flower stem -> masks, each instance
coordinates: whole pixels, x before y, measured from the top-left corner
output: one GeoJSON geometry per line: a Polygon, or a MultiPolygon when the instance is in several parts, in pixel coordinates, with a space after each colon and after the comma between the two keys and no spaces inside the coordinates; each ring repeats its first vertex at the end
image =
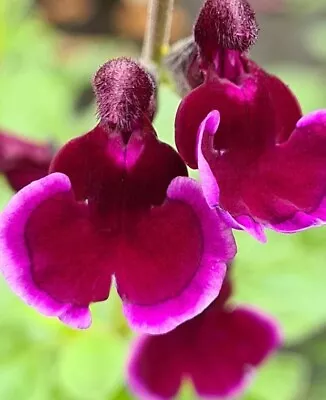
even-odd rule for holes
{"type": "Polygon", "coordinates": [[[172,21],[174,0],[149,0],[148,9],[147,23],[142,53],[142,59],[146,62],[153,62],[159,65],[164,54],[169,41],[172,21]]]}

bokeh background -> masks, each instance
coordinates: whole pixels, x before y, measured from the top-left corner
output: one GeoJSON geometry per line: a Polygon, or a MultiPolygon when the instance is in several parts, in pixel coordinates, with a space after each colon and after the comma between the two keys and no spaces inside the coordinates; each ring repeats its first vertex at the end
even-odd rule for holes
{"type": "MultiPolygon", "coordinates": [[[[49,141],[58,145],[94,126],[96,119],[90,80],[97,67],[109,58],[121,55],[138,56],[140,49],[146,15],[146,0],[0,0],[0,129],[36,140],[49,141]]],[[[260,245],[244,234],[238,233],[239,253],[234,270],[236,289],[235,301],[256,305],[278,319],[285,333],[285,347],[258,372],[252,386],[241,400],[325,400],[326,394],[326,227],[293,236],[270,234],[268,245],[260,245]]],[[[124,386],[124,364],[133,335],[125,325],[118,297],[112,292],[109,302],[93,305],[94,321],[90,330],[78,332],[65,327],[57,321],[40,316],[14,296],[0,277],[0,399],[7,400],[125,400],[134,398],[124,386]]],[[[305,112],[326,107],[326,0],[251,0],[257,11],[261,29],[259,41],[252,53],[253,58],[270,71],[281,76],[297,95],[305,112]]],[[[174,114],[180,98],[167,86],[160,88],[160,108],[155,124],[161,139],[172,143],[174,114]]],[[[176,5],[172,35],[173,41],[186,36],[191,30],[191,25],[200,5],[200,0],[179,0],[176,5]]],[[[12,194],[4,179],[0,179],[0,204],[4,206],[12,194]]],[[[186,385],[179,397],[185,400],[195,399],[190,387],[186,385]]]]}

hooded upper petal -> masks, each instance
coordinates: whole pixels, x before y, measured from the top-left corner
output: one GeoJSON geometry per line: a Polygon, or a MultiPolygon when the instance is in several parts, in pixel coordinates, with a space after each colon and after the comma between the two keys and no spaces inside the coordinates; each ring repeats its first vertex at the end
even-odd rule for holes
{"type": "Polygon", "coordinates": [[[218,135],[214,138],[214,148],[218,151],[223,152],[236,148],[240,153],[242,162],[247,162],[248,158],[252,156],[275,141],[275,133],[276,121],[274,117],[274,109],[273,100],[268,91],[269,77],[263,70],[236,53],[229,52],[224,56],[230,58],[236,57],[234,62],[246,69],[239,77],[237,83],[219,77],[213,69],[209,71],[204,83],[192,91],[183,99],[178,108],[175,121],[175,137],[177,147],[182,157],[191,168],[197,168],[196,147],[197,133],[200,125],[210,111],[215,110],[220,111],[221,118],[218,135]]]}

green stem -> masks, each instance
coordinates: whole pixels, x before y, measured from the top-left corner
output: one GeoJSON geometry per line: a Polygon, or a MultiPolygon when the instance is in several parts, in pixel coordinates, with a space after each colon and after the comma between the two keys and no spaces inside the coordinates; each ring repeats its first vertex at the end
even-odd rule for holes
{"type": "Polygon", "coordinates": [[[166,51],[169,42],[173,12],[174,0],[149,0],[147,23],[142,53],[142,59],[147,63],[153,62],[158,65],[159,65],[163,56],[166,51]]]}

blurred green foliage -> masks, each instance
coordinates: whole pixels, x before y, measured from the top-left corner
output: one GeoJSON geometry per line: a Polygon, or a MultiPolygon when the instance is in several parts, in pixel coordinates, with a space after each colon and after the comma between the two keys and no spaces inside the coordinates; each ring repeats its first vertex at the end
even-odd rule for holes
{"type": "Polygon", "coordinates": [[[306,15],[309,13],[314,14],[323,11],[325,11],[326,7],[324,0],[315,0],[311,1],[301,0],[286,0],[288,1],[284,1],[285,5],[291,13],[298,13],[306,15]]]}
{"type": "MultiPolygon", "coordinates": [[[[248,400],[323,400],[326,396],[326,265],[325,228],[293,236],[270,234],[268,245],[261,245],[243,233],[237,234],[239,254],[234,271],[236,290],[235,301],[254,305],[276,317],[282,326],[285,337],[285,348],[259,371],[253,385],[243,399],[248,400]]],[[[14,296],[1,278],[0,288],[0,398],[6,400],[125,400],[133,398],[124,386],[124,365],[132,336],[124,321],[118,296],[113,293],[107,303],[93,305],[94,319],[92,328],[86,332],[77,332],[65,327],[57,321],[40,316],[14,296]]],[[[61,143],[74,136],[84,133],[96,123],[95,108],[91,97],[81,109],[77,104],[84,92],[90,91],[90,78],[97,67],[109,57],[135,54],[135,45],[112,38],[82,42],[67,58],[62,54],[66,38],[54,31],[38,18],[29,0],[3,0],[0,5],[0,127],[29,138],[61,143]]],[[[312,24],[311,29],[304,32],[304,44],[317,62],[316,66],[280,65],[269,66],[269,70],[281,76],[298,96],[305,112],[326,106],[324,84],[326,53],[324,38],[326,33],[325,24],[312,24]]],[[[161,87],[159,101],[160,107],[154,124],[161,139],[173,145],[173,119],[179,99],[168,87],[161,87]]],[[[324,7],[324,1],[291,0],[288,7],[293,6],[295,10],[313,12],[324,7]]],[[[5,181],[0,178],[0,206],[5,205],[12,194],[5,181]]],[[[190,387],[186,386],[180,397],[185,400],[195,398],[190,387]]]]}

